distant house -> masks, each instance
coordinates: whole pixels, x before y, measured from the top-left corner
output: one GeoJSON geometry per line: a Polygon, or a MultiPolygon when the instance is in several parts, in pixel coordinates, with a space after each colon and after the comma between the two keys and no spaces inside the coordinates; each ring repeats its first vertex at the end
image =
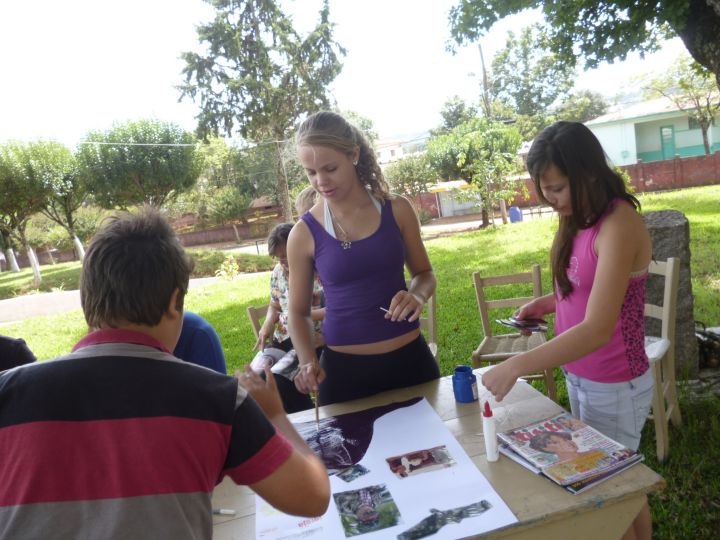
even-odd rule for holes
{"type": "Polygon", "coordinates": [[[375,147],[378,163],[382,166],[400,159],[404,156],[403,145],[403,141],[397,140],[384,139],[376,142],[375,147]]]}
{"type": "MultiPolygon", "coordinates": [[[[664,97],[634,104],[586,122],[587,126],[598,138],[613,164],[618,165],[630,165],[640,160],[647,162],[671,159],[677,155],[684,157],[703,155],[705,151],[700,127],[685,111],[681,111],[670,99],[664,97]]],[[[720,118],[716,117],[708,132],[709,141],[711,152],[720,151],[720,118]]]]}

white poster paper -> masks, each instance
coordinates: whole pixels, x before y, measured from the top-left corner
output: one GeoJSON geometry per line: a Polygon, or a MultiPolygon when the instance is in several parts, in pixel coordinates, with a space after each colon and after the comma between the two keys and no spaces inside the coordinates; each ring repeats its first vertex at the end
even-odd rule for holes
{"type": "Polygon", "coordinates": [[[426,400],[422,400],[412,405],[396,409],[380,417],[375,421],[372,439],[365,454],[356,466],[330,478],[333,495],[327,512],[320,518],[299,518],[280,513],[256,495],[256,538],[266,540],[314,539],[335,540],[350,538],[361,540],[399,539],[408,540],[427,538],[434,540],[455,539],[486,532],[517,522],[513,513],[474,464],[426,400]]]}

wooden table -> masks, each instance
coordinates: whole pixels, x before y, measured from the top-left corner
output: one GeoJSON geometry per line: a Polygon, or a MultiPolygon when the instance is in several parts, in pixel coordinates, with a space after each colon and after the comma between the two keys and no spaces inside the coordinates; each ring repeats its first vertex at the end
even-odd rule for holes
{"type": "MultiPolygon", "coordinates": [[[[665,482],[658,474],[641,463],[578,495],[570,494],[545,477],[535,475],[504,456],[494,463],[487,463],[482,435],[482,422],[478,403],[464,404],[455,402],[450,376],[421,385],[383,393],[365,399],[322,407],[321,417],[336,415],[422,396],[426,398],[464,449],[518,518],[519,523],[481,536],[485,538],[559,539],[570,538],[609,540],[621,537],[641,508],[648,493],[664,488],[665,482]]],[[[214,540],[232,539],[255,540],[254,495],[248,488],[238,486],[227,478],[214,490],[213,507],[232,508],[238,512],[234,517],[214,516],[214,540]]],[[[525,382],[519,382],[500,404],[491,401],[500,432],[547,418],[563,410],[559,406],[525,382]]],[[[304,411],[290,416],[293,422],[314,420],[314,411],[304,411]]],[[[490,397],[479,384],[481,402],[490,397]]]]}

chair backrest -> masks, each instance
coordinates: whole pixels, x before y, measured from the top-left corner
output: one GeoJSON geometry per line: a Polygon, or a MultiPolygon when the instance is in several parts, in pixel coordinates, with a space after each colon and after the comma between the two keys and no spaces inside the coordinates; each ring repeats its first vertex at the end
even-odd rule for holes
{"type": "Polygon", "coordinates": [[[268,304],[261,306],[249,306],[247,309],[247,313],[251,323],[252,328],[254,332],[256,338],[258,337],[260,328],[261,328],[261,323],[267,314],[268,304]]]}
{"type": "MultiPolygon", "coordinates": [[[[434,355],[437,357],[437,325],[436,302],[436,295],[434,291],[433,294],[427,299],[425,312],[421,317],[419,321],[421,330],[424,334],[427,342],[434,355]]],[[[411,280],[406,280],[406,284],[409,289],[411,280]]]]}
{"type": "Polygon", "coordinates": [[[661,320],[661,338],[668,339],[671,343],[671,349],[674,349],[677,293],[679,278],[679,258],[669,257],[666,262],[658,261],[651,261],[648,269],[649,273],[664,276],[663,302],[662,306],[646,303],[644,311],[645,316],[661,320]]]}
{"type": "Polygon", "coordinates": [[[482,325],[485,336],[489,337],[493,335],[492,330],[489,313],[490,310],[494,309],[519,307],[542,295],[542,288],[540,268],[539,264],[534,264],[529,272],[507,275],[487,277],[482,277],[479,272],[474,272],[473,277],[478,305],[480,313],[482,325]],[[486,297],[485,288],[493,286],[516,284],[521,284],[524,283],[532,283],[533,296],[527,296],[501,299],[489,300],[486,297]]]}

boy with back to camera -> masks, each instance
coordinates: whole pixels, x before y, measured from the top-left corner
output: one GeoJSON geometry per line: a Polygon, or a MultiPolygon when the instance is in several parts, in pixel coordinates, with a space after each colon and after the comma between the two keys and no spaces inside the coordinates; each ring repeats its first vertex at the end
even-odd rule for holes
{"type": "Polygon", "coordinates": [[[22,367],[0,374],[0,520],[0,538],[212,538],[211,492],[226,474],[238,484],[245,484],[284,513],[308,516],[323,515],[330,499],[327,472],[285,417],[272,376],[266,382],[248,381],[254,400],[236,379],[181,361],[172,355],[183,322],[183,305],[192,265],[168,223],[154,210],[114,219],[93,237],[85,256],[81,278],[81,303],[90,331],[67,356],[22,367]]]}

